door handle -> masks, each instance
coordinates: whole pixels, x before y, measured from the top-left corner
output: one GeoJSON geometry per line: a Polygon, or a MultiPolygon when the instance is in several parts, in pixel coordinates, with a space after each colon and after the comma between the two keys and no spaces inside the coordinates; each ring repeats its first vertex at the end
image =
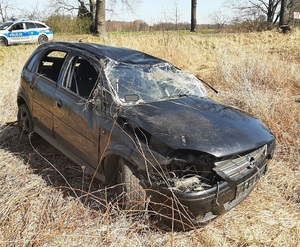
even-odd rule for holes
{"type": "Polygon", "coordinates": [[[62,108],[63,104],[61,100],[59,99],[57,99],[56,104],[58,108],[62,108]]]}

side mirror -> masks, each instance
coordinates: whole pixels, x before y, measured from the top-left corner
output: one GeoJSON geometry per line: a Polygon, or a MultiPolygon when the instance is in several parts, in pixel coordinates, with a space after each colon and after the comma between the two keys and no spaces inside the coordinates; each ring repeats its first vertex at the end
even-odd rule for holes
{"type": "Polygon", "coordinates": [[[139,95],[135,94],[126,94],[125,97],[124,96],[126,102],[137,102],[139,99],[139,95]]]}

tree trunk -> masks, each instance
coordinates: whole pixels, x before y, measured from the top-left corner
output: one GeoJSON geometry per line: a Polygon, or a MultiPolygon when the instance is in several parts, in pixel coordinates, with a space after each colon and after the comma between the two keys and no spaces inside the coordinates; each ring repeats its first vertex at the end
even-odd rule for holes
{"type": "Polygon", "coordinates": [[[89,0],[90,11],[92,15],[93,19],[94,20],[96,13],[95,14],[96,10],[96,4],[95,0],[89,0]]]}
{"type": "Polygon", "coordinates": [[[285,0],[281,0],[281,4],[280,17],[279,25],[282,26],[287,24],[286,21],[286,5],[287,1],[285,0]]]}
{"type": "Polygon", "coordinates": [[[273,25],[274,9],[274,2],[273,0],[269,0],[269,3],[267,9],[267,29],[270,30],[271,30],[273,25]]]}
{"type": "Polygon", "coordinates": [[[96,9],[95,16],[94,31],[93,29],[94,34],[101,36],[105,36],[107,33],[106,29],[105,12],[105,0],[96,0],[96,9]]]}
{"type": "Polygon", "coordinates": [[[287,15],[286,11],[287,7],[287,0],[281,0],[281,6],[280,15],[280,19],[279,23],[280,27],[281,28],[283,33],[287,33],[291,30],[288,24],[287,19],[287,15]]]}
{"type": "Polygon", "coordinates": [[[191,0],[191,30],[189,31],[194,32],[198,31],[197,30],[197,17],[196,19],[197,11],[197,0],[191,0]]]}

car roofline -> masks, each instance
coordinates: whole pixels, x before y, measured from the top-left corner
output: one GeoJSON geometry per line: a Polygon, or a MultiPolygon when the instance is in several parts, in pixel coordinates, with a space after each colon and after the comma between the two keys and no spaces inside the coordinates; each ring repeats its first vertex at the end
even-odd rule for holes
{"type": "Polygon", "coordinates": [[[166,61],[143,52],[128,48],[106,45],[94,43],[82,42],[58,41],[54,41],[49,43],[43,44],[44,47],[50,46],[54,48],[58,46],[69,48],[74,48],[82,51],[86,51],[92,54],[96,57],[115,61],[123,63],[135,64],[139,64],[141,65],[145,64],[150,65],[165,63],[170,63],[166,61]]]}
{"type": "Polygon", "coordinates": [[[7,23],[15,24],[16,23],[30,22],[39,23],[45,24],[45,22],[36,20],[13,20],[11,21],[7,21],[2,23],[2,24],[7,23]]]}

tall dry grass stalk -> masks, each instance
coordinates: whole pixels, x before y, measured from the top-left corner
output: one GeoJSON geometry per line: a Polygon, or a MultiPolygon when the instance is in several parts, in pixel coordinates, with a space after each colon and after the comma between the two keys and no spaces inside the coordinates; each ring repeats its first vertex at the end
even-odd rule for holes
{"type": "Polygon", "coordinates": [[[104,40],[92,36],[70,37],[56,37],[57,40],[76,40],[80,38],[85,41],[134,48],[170,61],[178,67],[191,72],[202,78],[221,91],[221,95],[210,94],[213,98],[244,110],[260,118],[275,133],[278,145],[275,159],[271,164],[268,172],[248,198],[237,207],[215,221],[202,228],[187,232],[165,232],[156,228],[148,222],[147,211],[136,216],[108,205],[105,199],[105,188],[98,184],[93,185],[93,198],[84,205],[85,192],[89,186],[90,178],[84,176],[82,170],[46,143],[42,141],[32,143],[37,152],[33,150],[28,141],[21,140],[15,127],[5,125],[5,123],[16,120],[16,95],[20,73],[23,65],[36,46],[35,45],[0,47],[0,112],[1,118],[0,147],[0,246],[182,246],[299,246],[300,234],[300,187],[299,183],[300,171],[299,165],[300,157],[300,41],[300,32],[296,30],[288,35],[284,35],[274,32],[204,36],[196,34],[163,33],[135,34],[115,34],[104,40]]]}

